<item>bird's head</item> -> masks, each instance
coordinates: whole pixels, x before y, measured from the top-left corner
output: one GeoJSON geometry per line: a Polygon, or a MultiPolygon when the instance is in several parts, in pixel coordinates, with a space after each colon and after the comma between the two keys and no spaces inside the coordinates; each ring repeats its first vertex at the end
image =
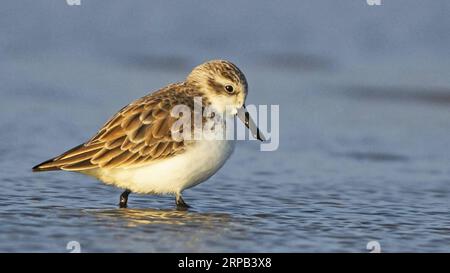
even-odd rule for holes
{"type": "Polygon", "coordinates": [[[238,116],[251,131],[255,137],[263,141],[264,137],[260,132],[251,118],[245,108],[245,102],[248,92],[248,86],[246,78],[242,71],[234,64],[225,60],[213,60],[204,63],[194,68],[187,78],[187,82],[195,86],[200,91],[201,91],[211,104],[214,109],[224,114],[233,116],[237,114],[238,116]]]}
{"type": "Polygon", "coordinates": [[[226,109],[233,115],[237,114],[238,109],[243,106],[247,95],[248,89],[247,81],[244,75],[238,67],[229,61],[221,60],[213,60],[204,63],[194,68],[187,78],[187,82],[194,84],[206,97],[211,103],[216,110],[225,113],[226,109]]]}

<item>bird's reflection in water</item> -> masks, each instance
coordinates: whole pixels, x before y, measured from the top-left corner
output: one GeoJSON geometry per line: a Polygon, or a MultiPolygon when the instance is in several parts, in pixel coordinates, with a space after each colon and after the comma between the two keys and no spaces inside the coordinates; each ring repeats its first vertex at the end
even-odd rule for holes
{"type": "Polygon", "coordinates": [[[224,225],[230,221],[230,215],[222,213],[202,213],[189,211],[169,210],[150,209],[146,208],[144,209],[120,209],[98,210],[88,210],[87,213],[92,214],[101,219],[110,220],[123,220],[128,227],[134,227],[142,225],[198,225],[204,227],[222,225],[224,225]]]}

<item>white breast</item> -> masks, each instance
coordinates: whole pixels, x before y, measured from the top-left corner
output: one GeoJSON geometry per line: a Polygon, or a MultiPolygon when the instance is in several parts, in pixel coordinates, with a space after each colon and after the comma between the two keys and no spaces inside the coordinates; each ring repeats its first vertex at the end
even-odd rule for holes
{"type": "Polygon", "coordinates": [[[137,193],[152,194],[173,194],[180,193],[185,189],[195,186],[211,177],[217,170],[221,168],[232,152],[235,144],[234,141],[218,140],[203,140],[197,142],[188,148],[188,150],[182,154],[166,159],[160,160],[138,168],[128,169],[99,169],[89,174],[96,177],[107,184],[111,184],[123,188],[125,188],[137,193]]]}

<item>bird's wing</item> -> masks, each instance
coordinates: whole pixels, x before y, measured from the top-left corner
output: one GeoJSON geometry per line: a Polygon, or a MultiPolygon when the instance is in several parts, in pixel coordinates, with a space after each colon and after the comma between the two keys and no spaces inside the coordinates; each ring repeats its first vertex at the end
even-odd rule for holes
{"type": "Polygon", "coordinates": [[[165,89],[137,100],[121,110],[108,121],[91,140],[68,151],[59,156],[42,163],[33,168],[34,171],[64,170],[71,171],[81,171],[98,168],[123,168],[139,166],[148,162],[172,156],[184,152],[187,144],[183,141],[177,141],[171,137],[171,127],[177,119],[170,114],[173,105],[183,103],[191,108],[192,104],[187,98],[169,86],[165,89]]]}

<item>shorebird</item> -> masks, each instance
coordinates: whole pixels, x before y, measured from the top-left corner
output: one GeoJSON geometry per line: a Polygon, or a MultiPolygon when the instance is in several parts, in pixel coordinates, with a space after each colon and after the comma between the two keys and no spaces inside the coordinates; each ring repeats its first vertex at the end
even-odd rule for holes
{"type": "Polygon", "coordinates": [[[119,201],[119,207],[126,208],[129,194],[133,193],[163,195],[167,194],[174,195],[177,208],[184,209],[189,207],[181,196],[183,191],[207,180],[221,168],[234,150],[235,140],[174,138],[173,125],[183,117],[173,115],[173,108],[178,105],[186,106],[193,111],[195,107],[195,98],[201,98],[203,111],[206,106],[224,117],[215,121],[220,126],[225,127],[225,118],[233,118],[237,115],[256,138],[264,142],[264,138],[245,108],[245,102],[248,91],[247,80],[239,68],[231,62],[223,60],[212,60],[195,67],[184,81],[168,85],[155,92],[138,99],[123,108],[117,113],[88,141],[34,167],[35,172],[60,170],[77,172],[92,176],[105,183],[124,189],[119,201]]]}

